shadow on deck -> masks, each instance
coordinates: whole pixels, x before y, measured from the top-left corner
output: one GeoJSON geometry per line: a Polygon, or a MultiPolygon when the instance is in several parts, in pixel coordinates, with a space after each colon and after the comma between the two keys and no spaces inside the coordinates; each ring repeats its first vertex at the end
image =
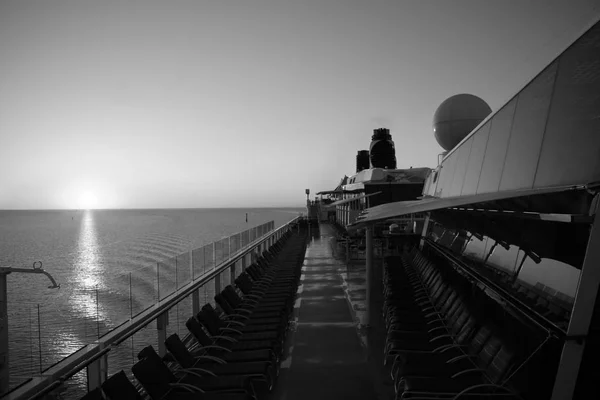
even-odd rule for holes
{"type": "MultiPolygon", "coordinates": [[[[320,225],[319,235],[312,235],[306,251],[302,272],[301,284],[295,306],[293,327],[288,339],[280,377],[272,398],[284,400],[309,399],[393,399],[393,388],[389,373],[384,370],[383,363],[384,330],[381,315],[382,293],[377,289],[373,301],[374,313],[371,326],[367,328],[361,324],[366,308],[366,276],[364,262],[348,264],[334,257],[335,229],[328,225],[320,225]]],[[[379,274],[378,279],[379,285],[382,278],[379,274]]]]}

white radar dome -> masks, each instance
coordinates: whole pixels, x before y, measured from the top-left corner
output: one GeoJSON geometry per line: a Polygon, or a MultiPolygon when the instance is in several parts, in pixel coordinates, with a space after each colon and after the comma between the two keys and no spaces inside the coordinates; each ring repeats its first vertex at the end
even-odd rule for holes
{"type": "Polygon", "coordinates": [[[464,138],[491,113],[491,109],[485,101],[478,97],[470,94],[458,94],[447,99],[439,106],[434,115],[433,122],[433,129],[436,140],[444,150],[448,151],[455,147],[464,138]]]}

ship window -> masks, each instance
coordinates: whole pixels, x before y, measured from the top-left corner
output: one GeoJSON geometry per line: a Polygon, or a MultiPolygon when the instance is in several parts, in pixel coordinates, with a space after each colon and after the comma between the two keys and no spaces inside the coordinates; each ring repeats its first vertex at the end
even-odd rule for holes
{"type": "Polygon", "coordinates": [[[553,221],[542,221],[510,217],[488,216],[478,213],[445,210],[431,212],[431,228],[427,234],[429,238],[450,251],[483,276],[494,281],[534,308],[548,309],[544,312],[559,314],[556,320],[564,327],[567,322],[579,282],[580,272],[589,236],[589,226],[585,224],[569,224],[553,221]]]}

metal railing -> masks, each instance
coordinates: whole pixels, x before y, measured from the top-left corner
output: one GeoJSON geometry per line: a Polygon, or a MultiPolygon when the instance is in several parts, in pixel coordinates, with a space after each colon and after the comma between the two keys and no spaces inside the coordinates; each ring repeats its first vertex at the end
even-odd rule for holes
{"type": "Polygon", "coordinates": [[[106,377],[123,369],[128,372],[135,361],[138,351],[150,344],[164,354],[164,338],[174,332],[183,337],[187,335],[185,320],[199,311],[201,305],[209,302],[214,305],[213,295],[226,286],[252,262],[256,254],[268,249],[298,222],[302,217],[297,217],[275,230],[273,221],[247,230],[158,263],[153,271],[140,270],[116,277],[89,291],[77,291],[77,295],[87,296],[90,300],[84,313],[87,317],[80,321],[83,337],[87,339],[84,343],[70,345],[63,340],[68,337],[72,327],[66,326],[64,322],[47,320],[49,305],[29,305],[30,333],[26,336],[25,345],[31,349],[26,361],[31,365],[31,375],[24,383],[3,395],[1,399],[58,398],[78,398],[84,395],[88,390],[98,386],[106,377]],[[49,348],[57,348],[57,340],[68,353],[64,354],[49,353],[49,348]]]}

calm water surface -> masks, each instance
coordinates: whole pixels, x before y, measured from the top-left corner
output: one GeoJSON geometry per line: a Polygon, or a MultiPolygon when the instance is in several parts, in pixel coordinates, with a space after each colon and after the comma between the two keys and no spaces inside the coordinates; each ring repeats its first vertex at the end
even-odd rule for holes
{"type": "MultiPolygon", "coordinates": [[[[190,278],[189,250],[272,220],[277,228],[303,211],[303,209],[216,209],[45,211],[0,211],[0,266],[29,267],[37,260],[43,261],[43,267],[52,274],[61,285],[59,290],[48,289],[49,281],[42,275],[10,274],[8,280],[11,387],[16,385],[92,341],[156,301],[158,285],[163,292],[190,278]],[[157,283],[157,263],[167,259],[172,259],[159,266],[160,278],[157,283]],[[172,258],[182,254],[176,265],[172,258]]],[[[138,351],[148,344],[156,345],[156,331],[152,325],[111,353],[109,364],[111,373],[130,368],[138,351]]],[[[169,314],[170,331],[185,335],[185,321],[191,314],[189,301],[184,301],[169,314]]],[[[212,288],[206,287],[204,301],[212,299],[212,288]]],[[[74,382],[85,382],[85,373],[75,377],[74,382]]]]}

